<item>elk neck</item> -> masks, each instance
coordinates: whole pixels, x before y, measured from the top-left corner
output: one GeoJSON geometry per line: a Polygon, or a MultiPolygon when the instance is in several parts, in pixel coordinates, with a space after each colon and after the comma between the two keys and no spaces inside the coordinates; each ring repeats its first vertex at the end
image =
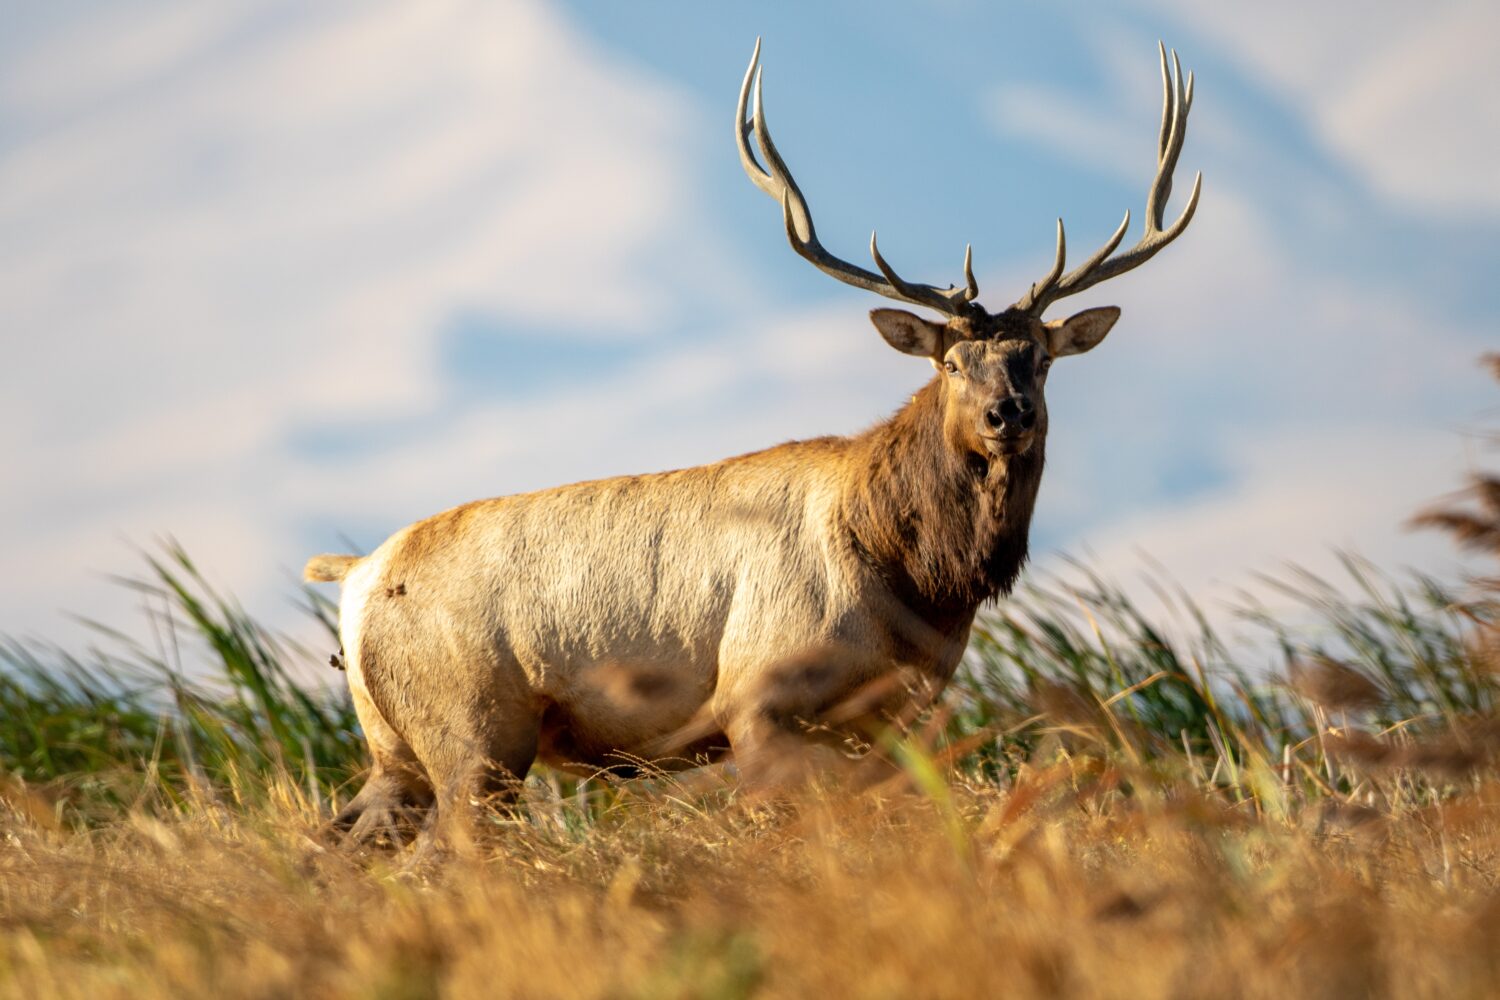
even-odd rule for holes
{"type": "Polygon", "coordinates": [[[943,432],[945,399],[939,376],[921,389],[903,409],[853,440],[843,493],[843,524],[855,551],[884,577],[898,597],[928,618],[970,615],[984,601],[1009,592],[1027,558],[1028,534],[1044,462],[1045,428],[1025,455],[987,459],[955,451],[943,432]]]}

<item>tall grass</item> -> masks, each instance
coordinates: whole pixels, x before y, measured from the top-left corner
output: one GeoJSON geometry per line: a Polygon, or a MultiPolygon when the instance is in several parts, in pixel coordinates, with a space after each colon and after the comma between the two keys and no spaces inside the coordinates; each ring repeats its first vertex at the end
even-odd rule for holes
{"type": "Polygon", "coordinates": [[[520,814],[500,814],[486,839],[435,864],[419,854],[372,854],[319,843],[319,813],[288,775],[267,776],[267,794],[229,809],[194,803],[165,815],[135,809],[118,822],[66,833],[27,819],[7,795],[0,823],[0,997],[85,997],[758,997],[1440,997],[1492,995],[1500,963],[1495,943],[1500,787],[1491,781],[1447,796],[1440,806],[1396,814],[1349,810],[1310,822],[1258,821],[1211,789],[1193,788],[1147,766],[1069,753],[1019,766],[1003,785],[950,773],[941,797],[890,788],[855,796],[813,785],[772,802],[739,795],[713,802],[670,779],[608,787],[582,801],[531,783],[520,814]]]}
{"type": "MultiPolygon", "coordinates": [[[[1494,618],[1494,602],[1425,577],[1391,578],[1355,557],[1344,557],[1342,586],[1296,571],[1273,583],[1295,606],[1284,620],[1248,607],[1243,619],[1262,641],[1233,644],[1221,637],[1188,595],[1157,588],[1174,621],[1156,623],[1122,590],[1080,564],[1066,576],[1032,583],[978,622],[969,654],[940,710],[946,746],[921,748],[988,780],[1010,780],[1021,765],[1061,752],[1167,766],[1252,805],[1284,812],[1287,796],[1347,798],[1368,790],[1378,774],[1365,766],[1382,747],[1441,746],[1475,764],[1476,752],[1452,744],[1495,711],[1495,676],[1475,659],[1494,618]],[[1355,705],[1315,689],[1333,675],[1367,686],[1355,705]]],[[[145,575],[122,583],[142,595],[153,639],[146,644],[103,629],[87,655],[10,641],[0,644],[0,768],[12,780],[45,787],[77,823],[103,819],[139,804],[147,790],[166,803],[179,802],[190,788],[244,797],[269,776],[290,775],[312,800],[328,808],[349,790],[365,763],[358,727],[344,690],[303,686],[294,679],[324,666],[306,650],[289,647],[211,586],[181,548],[169,545],[147,559],[145,575]]],[[[332,632],[329,606],[309,591],[306,611],[332,632]]],[[[1401,787],[1430,795],[1436,781],[1419,773],[1401,787]]],[[[574,783],[542,771],[542,780],[566,790],[574,783]]]]}
{"type": "MultiPolygon", "coordinates": [[[[1269,582],[1291,604],[1282,619],[1247,603],[1240,616],[1257,640],[1233,645],[1224,640],[1189,596],[1158,587],[1163,600],[1177,612],[1175,629],[1153,622],[1126,593],[1081,565],[1067,578],[1034,584],[977,625],[968,660],[955,685],[954,729],[965,739],[986,731],[1004,735],[975,759],[981,770],[1005,769],[1045,745],[1084,745],[1085,751],[1188,766],[1198,783],[1214,785],[1258,802],[1267,788],[1314,797],[1362,791],[1370,770],[1349,766],[1386,752],[1385,764],[1413,745],[1427,746],[1429,771],[1441,771],[1443,761],[1476,763],[1489,749],[1475,729],[1494,717],[1497,686],[1480,641],[1494,629],[1496,604],[1486,593],[1463,596],[1461,589],[1422,575],[1394,579],[1354,556],[1344,555],[1342,587],[1298,569],[1269,582]]],[[[1433,792],[1435,779],[1418,775],[1412,788],[1433,792]]]]}
{"type": "MultiPolygon", "coordinates": [[[[315,690],[294,680],[311,659],[305,651],[291,648],[209,584],[185,552],[171,543],[146,558],[146,574],[120,582],[142,596],[150,638],[144,642],[94,624],[95,644],[86,655],[12,640],[0,640],[0,772],[15,780],[50,787],[83,818],[135,803],[153,788],[173,800],[189,788],[243,791],[256,786],[246,776],[293,774],[316,799],[337,794],[362,765],[363,748],[348,696],[315,690]]],[[[309,594],[307,612],[332,629],[328,607],[309,594]]]]}

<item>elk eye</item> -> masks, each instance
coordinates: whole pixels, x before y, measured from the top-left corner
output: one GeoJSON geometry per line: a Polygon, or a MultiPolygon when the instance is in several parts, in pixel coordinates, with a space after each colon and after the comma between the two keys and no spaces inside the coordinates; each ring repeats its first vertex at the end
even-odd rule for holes
{"type": "Polygon", "coordinates": [[[1039,363],[1038,370],[1038,374],[1045,374],[1050,368],[1053,360],[1049,357],[1043,357],[1039,363]]]}
{"type": "Polygon", "coordinates": [[[955,363],[949,359],[944,362],[944,367],[946,372],[951,375],[958,373],[958,369],[955,363]]]}

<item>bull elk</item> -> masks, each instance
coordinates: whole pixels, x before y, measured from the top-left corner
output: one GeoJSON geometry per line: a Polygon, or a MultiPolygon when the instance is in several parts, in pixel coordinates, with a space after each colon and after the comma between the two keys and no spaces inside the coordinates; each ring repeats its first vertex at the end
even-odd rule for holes
{"type": "Polygon", "coordinates": [[[730,749],[741,760],[780,736],[790,717],[815,714],[898,664],[940,690],[957,667],[979,605],[1009,591],[1024,563],[1049,424],[1043,389],[1053,360],[1095,348],[1119,318],[1117,307],[1091,308],[1059,321],[1041,318],[1051,304],[1143,264],[1185,230],[1198,202],[1201,174],[1179,218],[1165,229],[1163,219],[1192,101],[1193,79],[1161,48],[1164,105],[1142,239],[1117,255],[1131,216],[1083,263],[1068,271],[1062,221],[1051,268],[1012,305],[992,314],[978,304],[971,252],[965,253],[963,286],[942,288],[903,279],[870,241],[875,273],[834,256],[819,242],[808,205],[767,131],[757,44],[737,100],[736,138],[742,164],[755,185],[777,202],[794,252],[841,282],[939,313],[941,322],[891,307],[872,310],[871,321],[890,347],[932,362],[936,375],[894,415],[858,435],[795,441],[697,468],[593,481],[462,505],[400,530],[367,557],[322,555],[307,563],[308,581],[342,581],[340,634],[352,698],[374,761],[368,780],[335,822],[358,838],[383,828],[405,810],[464,813],[474,797],[525,776],[535,759],[602,767],[658,756],[670,733],[693,734],[683,755],[730,749]],[[820,648],[842,651],[813,704],[768,707],[767,680],[788,659],[820,648]],[[618,697],[607,679],[633,667],[650,672],[649,697],[618,697]]]}

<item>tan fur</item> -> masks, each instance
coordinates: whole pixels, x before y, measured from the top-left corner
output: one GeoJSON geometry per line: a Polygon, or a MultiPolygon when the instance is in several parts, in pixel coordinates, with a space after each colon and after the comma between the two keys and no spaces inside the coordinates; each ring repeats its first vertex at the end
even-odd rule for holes
{"type": "Polygon", "coordinates": [[[1043,464],[1046,417],[1042,393],[1049,328],[1028,317],[1006,314],[975,330],[972,318],[933,325],[946,348],[936,377],[893,417],[859,436],[801,441],[691,469],[589,482],[458,506],[399,531],[366,558],[321,555],[308,563],[309,579],[342,578],[341,631],[351,691],[375,761],[374,774],[341,819],[359,834],[380,827],[406,807],[471,799],[504,775],[521,778],[537,757],[559,764],[619,768],[644,759],[682,758],[732,747],[738,758],[753,755],[796,725],[898,671],[939,692],[959,663],[977,606],[1010,588],[1025,559],[1027,533],[1043,464]],[[999,401],[1022,396],[1035,402],[1036,424],[1020,441],[998,444],[984,418],[999,401]]]}
{"type": "Polygon", "coordinates": [[[350,555],[323,554],[310,558],[305,567],[303,577],[307,582],[335,582],[343,580],[352,567],[359,562],[359,557],[350,555]]]}

